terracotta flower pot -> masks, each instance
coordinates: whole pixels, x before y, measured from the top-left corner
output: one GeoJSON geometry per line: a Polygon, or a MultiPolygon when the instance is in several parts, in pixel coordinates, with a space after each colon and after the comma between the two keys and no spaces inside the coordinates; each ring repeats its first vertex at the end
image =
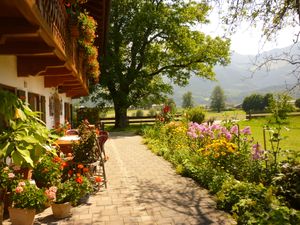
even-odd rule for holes
{"type": "Polygon", "coordinates": [[[53,216],[56,218],[65,218],[71,215],[71,209],[72,207],[70,202],[65,202],[67,203],[57,204],[55,203],[51,204],[52,212],[53,212],[53,216]]]}
{"type": "Polygon", "coordinates": [[[34,209],[25,209],[9,207],[9,212],[10,218],[12,225],[31,225],[33,224],[36,210],[34,209]]]}

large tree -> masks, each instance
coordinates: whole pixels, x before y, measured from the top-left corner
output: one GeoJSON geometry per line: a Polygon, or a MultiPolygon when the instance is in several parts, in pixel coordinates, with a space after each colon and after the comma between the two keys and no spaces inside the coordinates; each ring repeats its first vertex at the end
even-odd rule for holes
{"type": "Polygon", "coordinates": [[[211,95],[211,101],[210,108],[215,111],[220,112],[225,109],[225,97],[223,89],[219,86],[216,86],[213,91],[211,95]]]}
{"type": "Polygon", "coordinates": [[[172,0],[112,0],[110,23],[107,41],[106,54],[101,60],[102,72],[96,98],[101,97],[107,100],[112,100],[114,107],[116,119],[115,127],[124,127],[128,124],[127,115],[127,108],[132,105],[136,105],[145,98],[149,98],[158,100],[165,96],[172,91],[170,80],[178,85],[182,86],[187,84],[189,79],[192,74],[210,79],[214,79],[214,73],[213,68],[216,64],[225,65],[229,63],[229,51],[230,41],[218,37],[214,38],[210,37],[199,31],[195,30],[195,25],[199,23],[207,23],[206,15],[210,8],[204,3],[199,3],[192,1],[172,0]]]}
{"type": "Polygon", "coordinates": [[[192,96],[192,92],[189,91],[185,93],[182,97],[182,108],[192,108],[194,105],[193,97],[192,96]]]}

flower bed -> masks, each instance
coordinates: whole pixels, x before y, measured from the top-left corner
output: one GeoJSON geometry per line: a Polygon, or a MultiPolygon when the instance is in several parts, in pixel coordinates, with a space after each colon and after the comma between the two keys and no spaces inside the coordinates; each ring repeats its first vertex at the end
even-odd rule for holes
{"type": "MultiPolygon", "coordinates": [[[[263,151],[258,143],[252,138],[250,127],[246,127],[241,129],[235,124],[212,125],[181,122],[162,123],[158,122],[155,126],[144,129],[144,137],[146,142],[152,151],[170,161],[176,168],[177,173],[193,178],[204,187],[209,189],[211,193],[216,194],[217,198],[218,207],[226,211],[230,212],[239,224],[300,224],[300,212],[292,208],[290,203],[283,195],[280,190],[285,187],[276,184],[275,180],[279,180],[280,168],[275,172],[271,169],[280,164],[272,159],[272,152],[263,151]]],[[[283,180],[286,181],[288,178],[284,176],[283,180]]],[[[295,179],[299,181],[299,176],[295,179]]]]}

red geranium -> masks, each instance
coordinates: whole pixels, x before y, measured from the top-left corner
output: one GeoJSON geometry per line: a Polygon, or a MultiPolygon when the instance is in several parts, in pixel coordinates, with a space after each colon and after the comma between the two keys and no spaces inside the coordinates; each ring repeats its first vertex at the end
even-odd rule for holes
{"type": "Polygon", "coordinates": [[[101,177],[97,176],[96,178],[95,176],[95,182],[99,183],[100,182],[102,181],[101,177]]]}
{"type": "Polygon", "coordinates": [[[83,178],[80,176],[76,178],[75,181],[80,184],[84,183],[83,182],[83,178]]]}

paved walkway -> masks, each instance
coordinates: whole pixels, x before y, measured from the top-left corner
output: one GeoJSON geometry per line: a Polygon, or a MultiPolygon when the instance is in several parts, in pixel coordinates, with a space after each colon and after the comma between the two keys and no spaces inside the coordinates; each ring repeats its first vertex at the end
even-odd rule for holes
{"type": "MultiPolygon", "coordinates": [[[[225,213],[215,209],[215,203],[206,190],[201,188],[190,179],[182,177],[176,174],[170,164],[160,157],[156,156],[143,145],[141,137],[133,135],[126,135],[119,133],[113,133],[105,145],[106,151],[109,156],[106,166],[108,181],[108,186],[107,190],[102,190],[94,196],[90,197],[88,204],[79,206],[73,209],[73,216],[64,220],[53,220],[51,213],[51,209],[47,209],[42,213],[36,216],[35,224],[53,224],[63,225],[68,224],[77,225],[87,225],[91,224],[100,225],[165,225],[169,224],[184,225],[192,224],[202,225],[234,224],[233,220],[225,213]]],[[[4,222],[5,225],[10,223],[4,222]]]]}

